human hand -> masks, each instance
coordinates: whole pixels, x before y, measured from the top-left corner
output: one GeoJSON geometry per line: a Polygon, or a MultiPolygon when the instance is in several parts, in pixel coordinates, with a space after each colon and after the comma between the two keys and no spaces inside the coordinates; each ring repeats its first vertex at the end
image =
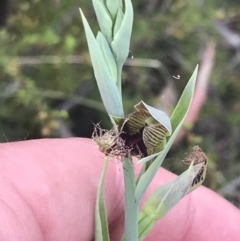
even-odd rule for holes
{"type": "MultiPolygon", "coordinates": [[[[94,217],[96,196],[99,179],[103,163],[103,156],[90,139],[74,138],[70,139],[53,139],[26,141],[1,144],[0,149],[0,241],[85,241],[94,240],[94,217]]],[[[218,195],[206,188],[201,187],[187,196],[162,219],[158,221],[151,233],[147,236],[146,241],[160,240],[165,241],[208,241],[212,240],[231,241],[240,240],[240,211],[218,195]]],[[[105,194],[111,240],[116,241],[120,240],[124,227],[124,185],[121,164],[116,161],[110,161],[105,182],[105,194]]],[[[173,179],[175,175],[165,170],[161,169],[157,174],[148,191],[147,196],[158,186],[173,179]]],[[[135,165],[137,173],[140,169],[140,163],[135,165]]]]}

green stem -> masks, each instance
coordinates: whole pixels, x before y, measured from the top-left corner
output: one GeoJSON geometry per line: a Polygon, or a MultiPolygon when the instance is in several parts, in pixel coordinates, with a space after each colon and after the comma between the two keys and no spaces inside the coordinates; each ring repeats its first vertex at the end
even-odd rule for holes
{"type": "Polygon", "coordinates": [[[136,203],[135,193],[136,183],[135,179],[133,163],[132,164],[132,159],[128,158],[130,159],[125,159],[123,166],[124,173],[125,189],[125,234],[123,239],[121,240],[128,241],[138,241],[138,210],[139,206],[137,202],[136,203]]]}

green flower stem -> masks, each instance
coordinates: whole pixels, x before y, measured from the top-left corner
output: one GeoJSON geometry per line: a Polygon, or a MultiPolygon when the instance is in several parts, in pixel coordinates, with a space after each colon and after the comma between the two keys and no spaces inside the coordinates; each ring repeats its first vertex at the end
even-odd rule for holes
{"type": "Polygon", "coordinates": [[[139,206],[137,200],[136,202],[135,193],[136,184],[135,180],[134,169],[132,159],[128,158],[130,159],[125,159],[123,165],[124,174],[125,186],[125,233],[123,239],[122,237],[122,241],[138,241],[138,212],[139,206]]]}

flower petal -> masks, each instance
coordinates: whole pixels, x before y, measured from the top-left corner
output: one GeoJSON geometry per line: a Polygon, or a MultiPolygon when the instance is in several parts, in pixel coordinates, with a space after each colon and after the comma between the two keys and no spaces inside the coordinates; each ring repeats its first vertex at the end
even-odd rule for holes
{"type": "Polygon", "coordinates": [[[148,117],[152,116],[146,111],[135,111],[127,116],[122,126],[122,130],[124,130],[124,126],[125,128],[127,124],[127,127],[130,135],[132,135],[139,132],[144,126],[145,128],[145,121],[148,117]]]}
{"type": "Polygon", "coordinates": [[[151,149],[153,148],[157,148],[162,141],[163,141],[166,136],[166,135],[168,132],[163,125],[158,125],[154,126],[146,126],[143,131],[143,138],[144,144],[145,144],[147,148],[151,149]]]}
{"type": "Polygon", "coordinates": [[[144,110],[149,112],[152,117],[159,123],[163,125],[167,130],[169,135],[172,133],[172,129],[170,119],[165,112],[164,112],[160,110],[155,108],[148,105],[142,101],[136,105],[134,106],[136,110],[141,111],[139,110],[144,110]]]}

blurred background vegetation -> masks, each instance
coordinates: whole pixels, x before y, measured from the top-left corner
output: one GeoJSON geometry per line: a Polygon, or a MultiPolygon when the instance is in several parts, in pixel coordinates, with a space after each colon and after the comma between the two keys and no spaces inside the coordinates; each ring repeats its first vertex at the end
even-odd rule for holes
{"type": "MultiPolygon", "coordinates": [[[[134,105],[142,99],[146,102],[164,110],[170,115],[181,93],[196,65],[200,64],[199,84],[196,92],[203,93],[196,97],[195,105],[191,111],[189,121],[185,125],[184,133],[172,149],[164,165],[173,172],[180,173],[186,168],[181,161],[194,145],[199,145],[206,153],[210,161],[205,185],[222,194],[240,208],[240,69],[240,4],[238,0],[137,0],[133,0],[135,18],[130,52],[134,59],[128,59],[123,71],[123,97],[126,114],[132,110],[134,105]]],[[[78,8],[82,8],[92,28],[97,32],[98,28],[91,1],[87,0],[50,0],[1,0],[0,13],[0,141],[5,142],[48,137],[91,137],[93,123],[101,122],[102,127],[107,128],[111,127],[108,117],[105,112],[94,78],[86,41],[78,8]]]]}

